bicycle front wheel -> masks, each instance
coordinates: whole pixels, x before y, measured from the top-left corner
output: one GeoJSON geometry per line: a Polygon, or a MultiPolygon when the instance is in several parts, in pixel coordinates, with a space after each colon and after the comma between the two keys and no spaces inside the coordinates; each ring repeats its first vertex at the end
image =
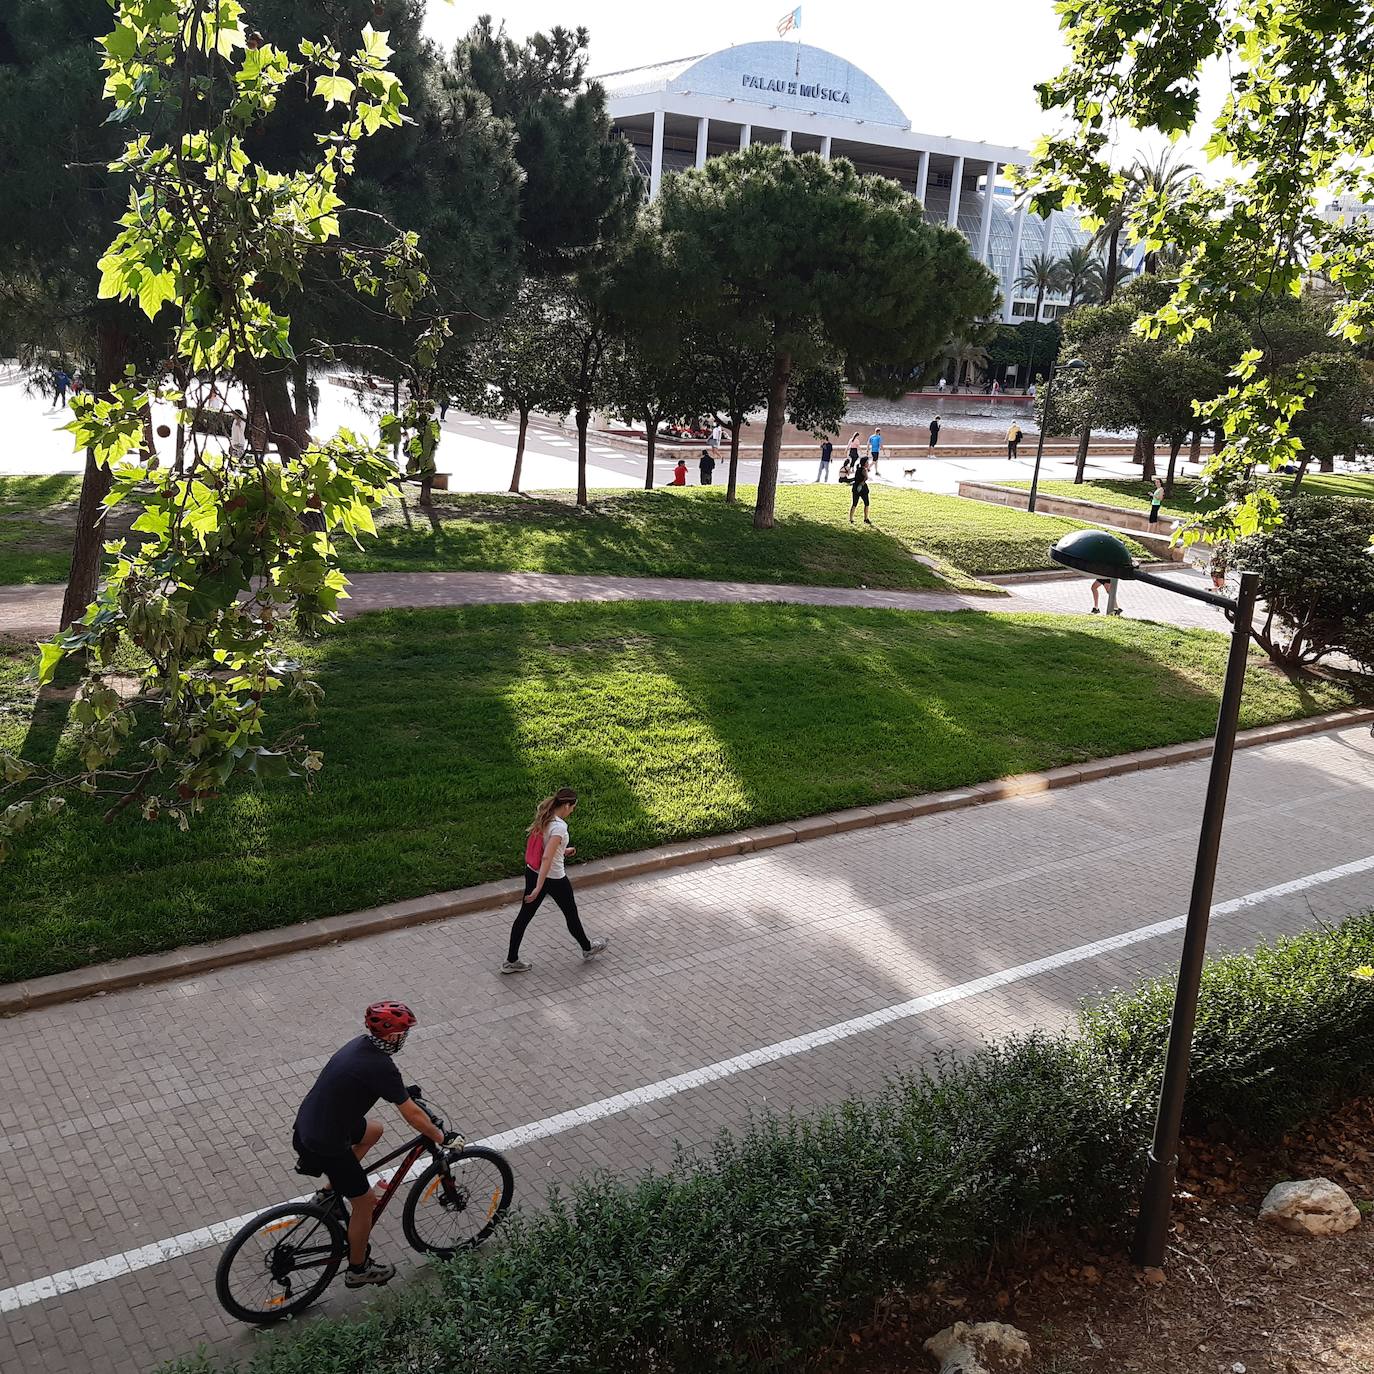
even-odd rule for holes
{"type": "Polygon", "coordinates": [[[259,1325],[271,1324],[305,1309],[324,1292],[347,1255],[347,1236],[337,1216],[311,1203],[288,1203],[268,1210],[251,1220],[230,1240],[220,1260],[215,1279],[216,1295],[227,1312],[238,1320],[259,1325]]]}
{"type": "Polygon", "coordinates": [[[509,1164],[500,1153],[475,1145],[450,1155],[447,1168],[433,1162],[414,1183],[407,1196],[403,1213],[403,1231],[413,1249],[447,1259],[463,1250],[474,1248],[487,1238],[509,1208],[513,1192],[513,1176],[509,1164]]]}

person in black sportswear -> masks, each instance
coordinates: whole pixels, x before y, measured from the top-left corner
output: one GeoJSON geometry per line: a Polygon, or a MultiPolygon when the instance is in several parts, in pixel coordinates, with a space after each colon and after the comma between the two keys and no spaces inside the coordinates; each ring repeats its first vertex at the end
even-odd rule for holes
{"type": "Polygon", "coordinates": [[[383,1135],[383,1124],[366,1116],[379,1099],[393,1103],[410,1127],[440,1145],[446,1137],[409,1095],[392,1057],[400,1050],[417,1018],[407,1005],[394,1001],[381,1001],[368,1006],[364,1020],[366,1033],[348,1042],[329,1059],[298,1109],[292,1140],[306,1172],[326,1175],[332,1188],[351,1203],[348,1229],[349,1261],[345,1282],[350,1288],[387,1283],[396,1273],[395,1266],[373,1260],[368,1244],[376,1201],[361,1161],[383,1135]]]}

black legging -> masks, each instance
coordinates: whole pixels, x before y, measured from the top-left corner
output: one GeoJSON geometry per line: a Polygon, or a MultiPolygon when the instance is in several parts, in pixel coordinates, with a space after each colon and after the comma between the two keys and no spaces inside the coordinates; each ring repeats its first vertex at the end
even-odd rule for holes
{"type": "MultiPolygon", "coordinates": [[[[571,882],[566,876],[559,878],[550,876],[546,878],[543,888],[534,902],[523,903],[511,929],[507,959],[512,962],[518,959],[520,945],[527,928],[546,896],[551,896],[564,915],[569,932],[583,950],[589,950],[591,946],[580,921],[571,882]]],[[[526,897],[538,883],[538,873],[527,866],[525,870],[525,892],[526,897]]]]}
{"type": "Polygon", "coordinates": [[[853,487],[851,505],[851,515],[861,501],[867,511],[870,495],[868,484],[865,482],[861,484],[856,483],[853,487]]]}

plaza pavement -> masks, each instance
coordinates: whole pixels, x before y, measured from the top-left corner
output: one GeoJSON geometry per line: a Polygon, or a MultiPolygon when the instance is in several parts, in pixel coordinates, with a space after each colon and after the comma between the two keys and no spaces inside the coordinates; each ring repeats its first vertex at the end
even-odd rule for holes
{"type": "MultiPolygon", "coordinates": [[[[0,1083],[0,1371],[132,1374],[200,1343],[244,1355],[256,1339],[220,1314],[210,1288],[220,1241],[208,1228],[304,1190],[287,1145],[295,1107],[327,1054],[356,1031],[360,1008],[381,995],[407,999],[423,1018],[400,1063],[465,1132],[508,1149],[523,1202],[596,1168],[631,1171],[670,1160],[675,1142],[697,1147],[759,1110],[803,1109],[877,1087],[884,1077],[1014,1030],[1065,1025],[1078,998],[1173,967],[1179,948],[1178,920],[1186,907],[1206,766],[1192,762],[590,888],[582,903],[588,931],[612,939],[607,956],[587,965],[576,958],[556,912],[540,912],[524,946],[535,970],[509,979],[496,974],[511,911],[498,910],[21,1015],[5,1023],[0,1083]]],[[[1237,756],[1217,883],[1212,950],[1236,949],[1374,905],[1374,742],[1363,726],[1248,749],[1237,756]]],[[[395,1216],[387,1213],[376,1244],[415,1281],[395,1216]]],[[[335,1314],[366,1302],[336,1285],[318,1310],[335,1314]]]]}

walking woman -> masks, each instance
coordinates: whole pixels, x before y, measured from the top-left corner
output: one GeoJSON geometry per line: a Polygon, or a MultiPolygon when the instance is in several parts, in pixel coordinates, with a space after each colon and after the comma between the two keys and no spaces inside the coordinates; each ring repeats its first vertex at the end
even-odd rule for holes
{"type": "Polygon", "coordinates": [[[869,463],[865,460],[861,459],[853,471],[851,508],[848,522],[853,525],[856,508],[862,500],[864,512],[863,520],[866,525],[872,525],[869,515],[870,505],[870,492],[868,482],[869,463]]]}
{"type": "Polygon", "coordinates": [[[858,466],[860,459],[859,443],[861,435],[859,431],[855,431],[850,438],[848,449],[848,459],[852,469],[858,466]]]}
{"type": "Polygon", "coordinates": [[[551,895],[565,918],[569,932],[580,947],[584,960],[590,960],[608,947],[608,939],[588,940],[580,921],[571,882],[565,874],[565,859],[577,852],[569,844],[568,819],[577,805],[577,794],[572,788],[563,788],[539,803],[529,829],[525,857],[525,891],[520,910],[511,928],[507,957],[500,971],[505,974],[527,971],[533,966],[519,957],[520,945],[526,930],[546,895],[551,895]]]}

